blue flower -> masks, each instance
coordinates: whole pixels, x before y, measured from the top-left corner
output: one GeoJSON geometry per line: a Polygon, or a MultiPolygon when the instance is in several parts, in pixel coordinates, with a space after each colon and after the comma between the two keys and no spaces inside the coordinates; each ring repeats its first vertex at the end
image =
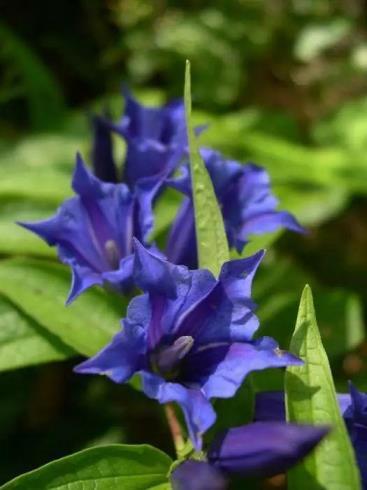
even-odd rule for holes
{"type": "MultiPolygon", "coordinates": [[[[363,488],[367,490],[367,467],[366,463],[367,459],[367,394],[360,392],[350,383],[350,394],[337,394],[340,409],[345,421],[355,452],[356,457],[362,477],[363,488]]],[[[264,392],[257,394],[255,406],[255,419],[259,421],[285,421],[285,415],[284,392],[264,392]]]]}
{"type": "Polygon", "coordinates": [[[76,373],[103,374],[118,383],[126,383],[136,372],[141,374],[143,390],[150,398],[157,399],[160,403],[177,402],[183,410],[190,437],[196,448],[201,448],[201,436],[215,421],[216,415],[209,400],[216,397],[223,398],[232,397],[249,372],[274,367],[280,367],[302,363],[296,357],[279,349],[275,341],[268,337],[252,340],[258,325],[258,320],[254,313],[254,305],[251,299],[251,285],[253,277],[263,255],[262,251],[249,258],[224,263],[218,280],[208,270],[190,270],[183,266],[175,265],[145,249],[140,243],[136,241],[134,261],[134,282],[145,292],[131,301],[121,330],[105,348],[95,356],[76,367],[76,373]]]}
{"type": "Polygon", "coordinates": [[[257,422],[252,424],[230,429],[217,437],[211,445],[207,454],[207,462],[188,460],[176,468],[171,475],[173,490],[205,490],[212,489],[225,490],[227,486],[226,477],[235,474],[245,477],[258,477],[263,478],[284,472],[306,456],[323,438],[328,433],[329,428],[322,426],[317,426],[289,424],[279,422],[257,422]]]}
{"type": "Polygon", "coordinates": [[[93,141],[91,158],[94,175],[99,179],[106,182],[116,183],[120,181],[117,168],[114,157],[113,152],[112,133],[106,118],[99,116],[94,116],[92,119],[93,137],[93,141]]]}
{"type": "Polygon", "coordinates": [[[73,274],[71,290],[67,301],[70,302],[84,290],[95,284],[103,285],[107,283],[121,292],[132,286],[133,249],[133,235],[144,241],[151,231],[153,224],[152,202],[161,184],[160,179],[146,179],[137,185],[133,193],[123,184],[104,183],[90,173],[85,166],[80,156],[78,155],[72,182],[72,187],[77,196],[67,200],[59,207],[56,215],[46,220],[34,223],[18,223],[37,234],[52,246],[57,245],[60,260],[70,266],[73,274]]]}
{"type": "Polygon", "coordinates": [[[362,483],[364,489],[367,489],[367,410],[367,394],[360,392],[350,383],[350,404],[344,412],[343,414],[355,452],[361,475],[362,483]]]}
{"type": "Polygon", "coordinates": [[[169,175],[179,163],[187,148],[187,141],[184,108],[183,100],[173,101],[161,107],[145,107],[135,100],[127,89],[124,89],[125,105],[124,115],[118,123],[114,123],[103,117],[95,117],[94,124],[93,165],[95,174],[104,180],[117,179],[117,169],[113,158],[111,132],[115,132],[126,141],[126,155],[123,167],[122,181],[126,183],[131,189],[142,179],[160,174],[169,175]]]}
{"type": "MultiPolygon", "coordinates": [[[[304,232],[302,228],[290,213],[276,210],[278,202],[271,192],[269,176],[264,169],[253,164],[244,165],[232,160],[227,160],[218,152],[208,149],[202,149],[201,154],[213,183],[214,189],[222,212],[229,245],[241,253],[251,234],[261,234],[274,231],[282,227],[298,232],[304,232]]],[[[187,167],[182,167],[182,174],[179,178],[170,180],[169,184],[185,194],[186,196],[170,232],[166,254],[172,262],[195,267],[197,263],[196,249],[192,246],[195,242],[195,231],[193,207],[191,195],[191,185],[189,172],[187,167]]]]}

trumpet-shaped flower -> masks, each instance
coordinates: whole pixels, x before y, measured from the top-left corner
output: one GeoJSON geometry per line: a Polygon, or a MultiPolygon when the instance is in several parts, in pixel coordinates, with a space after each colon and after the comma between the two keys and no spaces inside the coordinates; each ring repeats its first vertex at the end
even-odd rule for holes
{"type": "Polygon", "coordinates": [[[119,122],[114,123],[103,117],[95,117],[93,123],[94,128],[93,163],[95,174],[104,180],[117,179],[118,171],[113,157],[111,136],[111,132],[115,132],[123,138],[126,143],[126,154],[123,169],[122,180],[132,189],[143,179],[161,174],[169,175],[177,165],[185,153],[187,141],[183,100],[173,101],[161,107],[147,107],[142,105],[134,99],[128,90],[124,88],[125,106],[124,114],[119,122]]]}
{"type": "Polygon", "coordinates": [[[201,461],[188,460],[174,470],[171,477],[173,490],[203,490],[212,489],[225,490],[227,486],[226,478],[233,474],[238,474],[245,477],[266,477],[281,473],[287,470],[307,455],[322,439],[328,433],[329,428],[322,426],[317,426],[290,424],[278,422],[258,422],[247,425],[230,429],[217,437],[209,448],[207,455],[207,462],[201,461]]]}
{"type": "Polygon", "coordinates": [[[190,436],[196,448],[201,448],[201,435],[214,423],[216,416],[209,399],[217,397],[224,398],[232,397],[250,371],[296,364],[302,362],[291,354],[280,350],[274,340],[268,337],[252,340],[258,325],[258,320],[254,313],[254,305],[251,299],[251,285],[253,277],[263,255],[262,251],[250,258],[227,262],[223,266],[218,280],[208,270],[190,270],[183,266],[177,266],[145,249],[137,240],[134,259],[134,282],[146,293],[133,299],[128,307],[127,316],[123,321],[123,328],[104,349],[95,356],[76,367],[76,372],[91,374],[104,374],[117,383],[126,383],[136,372],[141,374],[144,393],[162,403],[177,402],[183,410],[190,436]]]}
{"type": "MultiPolygon", "coordinates": [[[[218,152],[208,149],[202,149],[201,154],[212,181],[218,202],[222,212],[229,245],[241,253],[250,235],[271,232],[283,227],[298,232],[303,232],[302,228],[290,213],[277,210],[278,201],[271,192],[269,175],[264,169],[253,164],[244,165],[232,160],[227,160],[218,152]]],[[[174,263],[195,267],[197,262],[197,254],[193,243],[195,243],[195,229],[190,177],[188,167],[183,167],[181,176],[175,179],[170,180],[169,184],[186,195],[175,221],[172,226],[167,247],[167,257],[174,263]]]]}
{"type": "Polygon", "coordinates": [[[73,275],[68,303],[91,285],[108,283],[114,288],[123,291],[132,285],[133,250],[133,235],[145,240],[153,225],[152,202],[161,183],[160,179],[146,179],[131,192],[125,184],[113,184],[103,182],[89,172],[78,154],[72,182],[73,189],[77,195],[65,201],[59,208],[55,216],[43,221],[32,223],[18,223],[41,237],[51,246],[57,246],[60,260],[71,267],[73,275]]]}

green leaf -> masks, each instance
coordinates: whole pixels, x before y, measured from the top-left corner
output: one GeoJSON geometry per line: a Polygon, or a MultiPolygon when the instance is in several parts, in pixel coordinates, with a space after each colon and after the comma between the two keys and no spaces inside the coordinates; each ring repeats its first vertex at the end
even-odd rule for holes
{"type": "Polygon", "coordinates": [[[0,371],[2,371],[53,361],[62,360],[75,355],[74,351],[49,332],[16,308],[7,300],[0,296],[0,371]]]}
{"type": "Polygon", "coordinates": [[[20,168],[15,165],[13,169],[6,168],[6,172],[4,172],[0,181],[0,196],[2,199],[19,198],[27,198],[36,201],[54,203],[55,206],[60,204],[62,200],[70,196],[72,192],[70,188],[70,183],[71,179],[69,174],[65,172],[52,167],[48,168],[20,168]]]}
{"type": "Polygon", "coordinates": [[[304,366],[289,367],[286,372],[285,381],[287,420],[291,422],[331,425],[332,430],[323,443],[301,463],[289,472],[288,479],[288,489],[300,490],[311,488],[333,490],[350,489],[357,490],[361,488],[359,473],[356,464],[353,449],[337,402],[335,389],[328,359],[322,343],[316,320],[311,290],[307,285],[302,294],[295,330],[290,345],[290,350],[304,361],[304,366]]]}
{"type": "Polygon", "coordinates": [[[167,475],[172,461],[166,454],[148,445],[110,445],[87,449],[52,462],[16,478],[2,486],[0,490],[49,490],[53,489],[62,490],[110,490],[114,489],[133,490],[169,490],[167,475]]]}
{"type": "Polygon", "coordinates": [[[195,216],[195,225],[199,264],[200,268],[206,268],[212,271],[214,275],[218,275],[223,263],[229,260],[229,253],[227,240],[221,212],[217,202],[212,183],[209,175],[201,158],[193,129],[191,118],[191,87],[190,62],[186,60],[185,85],[184,94],[186,119],[190,156],[190,164],[195,216]]]}
{"type": "Polygon", "coordinates": [[[6,26],[0,22],[0,40],[2,48],[0,56],[4,63],[8,68],[8,72],[15,74],[12,78],[13,83],[20,78],[20,87],[23,91],[29,106],[29,113],[32,124],[35,129],[47,129],[58,124],[64,115],[64,103],[61,88],[53,73],[29,47],[29,43],[25,42],[6,26]]]}
{"type": "Polygon", "coordinates": [[[115,296],[100,289],[94,288],[86,292],[71,305],[66,307],[65,302],[70,285],[70,272],[62,265],[32,259],[16,258],[0,262],[0,292],[42,326],[55,335],[65,343],[80,353],[88,356],[93,354],[105,345],[119,328],[119,320],[124,314],[126,302],[123,297],[117,301],[115,296]]]}
{"type": "Polygon", "coordinates": [[[49,217],[55,213],[55,205],[35,202],[31,200],[12,200],[8,201],[0,198],[0,253],[12,255],[19,254],[26,255],[26,254],[43,256],[52,258],[56,257],[56,252],[55,247],[50,247],[42,240],[39,237],[20,226],[15,222],[22,221],[38,221],[49,217]]]}

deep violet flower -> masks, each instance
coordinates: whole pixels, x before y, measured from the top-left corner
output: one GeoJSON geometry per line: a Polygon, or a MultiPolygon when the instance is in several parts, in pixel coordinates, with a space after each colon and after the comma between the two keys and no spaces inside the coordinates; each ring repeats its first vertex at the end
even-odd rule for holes
{"type": "Polygon", "coordinates": [[[306,456],[322,439],[329,431],[328,427],[318,426],[287,424],[283,422],[257,422],[252,424],[230,429],[225,432],[214,440],[207,453],[207,462],[188,460],[176,468],[171,475],[173,490],[208,490],[212,488],[222,490],[227,488],[226,477],[235,474],[245,477],[267,477],[284,472],[306,456]]]}
{"type": "MultiPolygon", "coordinates": [[[[278,202],[271,192],[269,175],[264,169],[251,163],[244,165],[232,160],[225,159],[220,153],[210,149],[201,149],[201,154],[211,178],[220,207],[221,207],[229,245],[241,253],[251,234],[261,234],[274,231],[283,227],[298,232],[304,232],[302,228],[291,214],[285,211],[277,211],[278,202]]],[[[170,180],[169,184],[186,195],[182,205],[170,231],[166,253],[169,260],[175,263],[184,264],[190,267],[196,267],[197,261],[197,253],[192,244],[196,243],[193,206],[191,195],[191,185],[188,167],[184,166],[180,177],[170,180]]]]}
{"type": "Polygon", "coordinates": [[[113,156],[111,134],[113,132],[121,136],[126,141],[126,155],[123,167],[122,181],[132,189],[142,179],[160,174],[169,175],[179,163],[185,152],[187,145],[187,141],[184,108],[183,100],[179,99],[160,107],[148,107],[141,105],[126,88],[122,91],[125,98],[125,109],[124,114],[120,121],[116,123],[111,122],[107,117],[95,117],[93,121],[94,137],[92,160],[95,174],[103,180],[118,179],[118,171],[113,156]]]}
{"type": "MultiPolygon", "coordinates": [[[[367,394],[360,392],[350,383],[350,394],[338,394],[339,407],[345,421],[351,440],[362,477],[363,488],[367,490],[367,394]]],[[[284,392],[264,392],[256,394],[255,413],[255,419],[259,421],[278,421],[285,420],[285,415],[284,392]]]]}
{"type": "Polygon", "coordinates": [[[350,383],[350,404],[344,412],[343,414],[354,449],[356,457],[360,470],[363,488],[367,490],[367,394],[360,392],[350,383]]]}
{"type": "Polygon", "coordinates": [[[131,301],[121,330],[106,347],[95,356],[76,367],[75,372],[90,374],[104,374],[117,383],[125,383],[136,373],[140,373],[145,394],[161,403],[177,402],[183,410],[190,436],[196,448],[201,448],[201,436],[215,421],[216,415],[210,402],[213,397],[227,398],[232,397],[250,371],[300,364],[300,360],[291,354],[280,350],[273,339],[265,337],[253,341],[253,336],[258,326],[258,320],[254,313],[254,305],[251,299],[251,282],[263,255],[262,252],[245,259],[231,261],[224,264],[217,280],[208,270],[190,270],[184,266],[177,266],[145,249],[137,240],[134,259],[134,282],[145,292],[131,301]]]}
{"type": "Polygon", "coordinates": [[[91,159],[94,175],[99,179],[106,182],[116,183],[120,181],[118,174],[118,170],[115,161],[113,152],[112,133],[108,123],[107,122],[105,117],[99,116],[94,116],[92,119],[93,139],[91,159]]]}
{"type": "Polygon", "coordinates": [[[52,246],[57,245],[60,260],[71,267],[73,276],[71,288],[67,302],[70,302],[83,291],[93,285],[106,283],[122,292],[132,285],[133,248],[133,235],[145,241],[153,225],[152,201],[160,185],[160,179],[146,179],[131,192],[125,184],[113,184],[103,182],[91,174],[84,165],[82,158],[78,155],[71,186],[77,195],[65,201],[59,208],[56,215],[46,220],[33,223],[19,223],[24,227],[37,234],[52,246]]]}

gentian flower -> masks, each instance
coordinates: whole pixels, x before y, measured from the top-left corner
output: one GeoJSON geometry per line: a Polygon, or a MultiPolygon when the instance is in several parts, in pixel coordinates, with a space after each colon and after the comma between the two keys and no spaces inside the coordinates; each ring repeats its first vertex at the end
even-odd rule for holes
{"type": "Polygon", "coordinates": [[[173,490],[204,490],[212,489],[226,490],[227,484],[226,477],[237,474],[246,477],[267,477],[284,472],[301,460],[317,445],[328,432],[329,428],[322,426],[317,426],[290,424],[278,422],[257,422],[252,424],[230,429],[225,432],[214,440],[207,453],[207,462],[201,461],[188,460],[176,468],[171,475],[173,490]]]}
{"type": "Polygon", "coordinates": [[[130,301],[122,329],[104,349],[95,356],[76,367],[75,372],[90,374],[104,374],[117,383],[125,383],[136,373],[140,373],[145,394],[161,403],[177,402],[183,410],[190,437],[197,449],[201,448],[201,436],[215,421],[216,415],[210,402],[210,398],[231,398],[250,371],[301,364],[300,360],[291,354],[280,350],[273,339],[265,337],[253,341],[253,336],[258,326],[258,320],[254,313],[254,305],[251,299],[251,282],[263,255],[262,252],[245,259],[231,261],[224,264],[218,280],[207,270],[190,270],[184,266],[177,266],[147,250],[136,240],[134,260],[134,282],[146,293],[130,301]]]}
{"type": "Polygon", "coordinates": [[[92,117],[93,138],[92,153],[91,158],[94,175],[99,179],[106,182],[116,183],[120,181],[113,153],[112,134],[109,125],[105,117],[97,116],[92,117]]]}
{"type": "Polygon", "coordinates": [[[107,284],[120,291],[124,291],[132,285],[133,248],[133,235],[145,241],[153,225],[152,201],[160,185],[160,179],[146,179],[131,192],[125,184],[113,184],[103,182],[91,174],[84,165],[82,158],[78,155],[72,182],[72,187],[77,195],[65,201],[59,208],[55,216],[43,221],[32,223],[19,223],[45,240],[49,245],[57,247],[60,260],[71,267],[73,276],[71,288],[67,302],[70,302],[83,291],[95,284],[107,284]]]}
{"type": "Polygon", "coordinates": [[[169,175],[181,160],[187,147],[187,141],[184,108],[183,99],[173,101],[161,107],[145,107],[135,100],[127,89],[124,89],[125,105],[124,115],[118,123],[113,123],[105,117],[95,117],[94,122],[93,166],[96,175],[105,181],[117,177],[118,172],[113,158],[111,132],[115,132],[126,141],[126,155],[124,163],[122,180],[132,189],[142,179],[160,174],[169,175]]]}
{"type": "MultiPolygon", "coordinates": [[[[350,394],[338,394],[337,396],[341,413],[345,421],[351,440],[362,477],[363,488],[367,490],[367,394],[360,392],[350,383],[350,394]]],[[[256,395],[255,410],[255,420],[262,421],[285,421],[285,405],[283,392],[263,392],[256,395]]]]}
{"type": "MultiPolygon", "coordinates": [[[[226,231],[229,245],[241,253],[251,234],[261,234],[274,231],[282,227],[298,232],[304,232],[302,228],[290,213],[276,210],[278,202],[271,192],[269,175],[264,169],[253,164],[244,165],[232,160],[227,160],[218,152],[208,149],[201,149],[201,155],[212,180],[217,199],[222,211],[226,231]]],[[[186,196],[170,232],[166,253],[169,260],[175,263],[196,267],[197,261],[197,253],[192,244],[196,243],[193,205],[191,195],[191,186],[189,170],[187,166],[182,168],[182,175],[178,178],[169,180],[169,184],[186,195],[186,196]]]]}
{"type": "Polygon", "coordinates": [[[344,412],[343,414],[354,449],[356,457],[360,470],[363,488],[367,490],[367,394],[360,392],[350,383],[350,396],[351,400],[350,404],[344,412]]]}

